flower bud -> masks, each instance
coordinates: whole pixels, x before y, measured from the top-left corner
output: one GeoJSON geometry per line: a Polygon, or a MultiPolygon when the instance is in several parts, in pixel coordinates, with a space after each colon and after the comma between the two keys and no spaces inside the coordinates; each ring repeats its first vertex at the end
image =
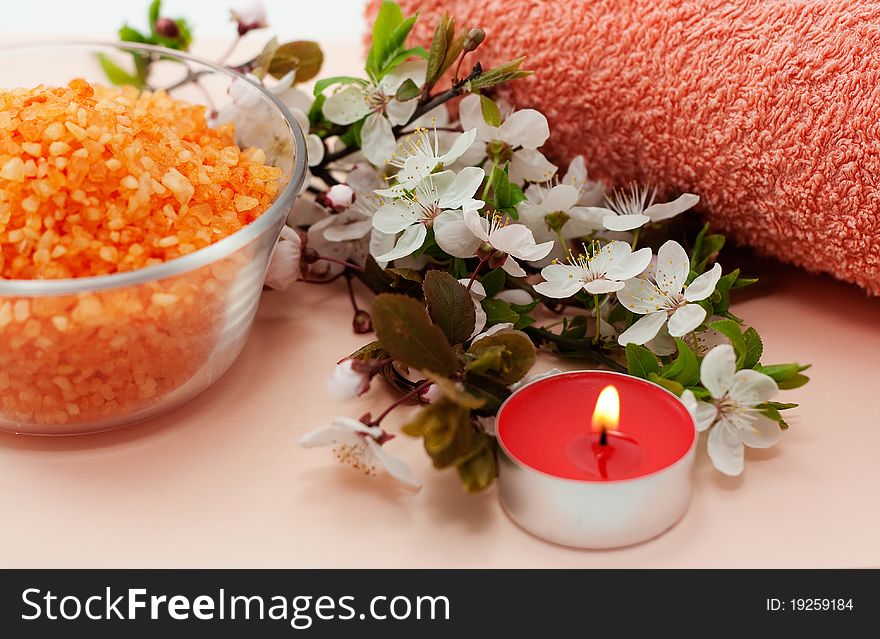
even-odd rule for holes
{"type": "Polygon", "coordinates": [[[354,333],[361,334],[372,332],[373,328],[372,318],[368,312],[363,310],[358,310],[355,314],[352,323],[354,333]]]}
{"type": "Polygon", "coordinates": [[[264,28],[268,26],[266,11],[265,7],[258,0],[244,7],[237,9],[231,11],[232,20],[237,23],[237,29],[239,36],[243,36],[250,31],[264,28]]]}
{"type": "Polygon", "coordinates": [[[471,52],[477,49],[484,40],[486,36],[485,31],[481,28],[471,28],[466,35],[462,47],[464,52],[471,52]]]}
{"type": "Polygon", "coordinates": [[[172,39],[176,39],[180,37],[180,29],[175,21],[166,17],[164,17],[157,20],[154,26],[156,33],[165,38],[172,39]]]}
{"type": "Polygon", "coordinates": [[[345,184],[336,184],[318,198],[320,204],[329,208],[335,212],[340,213],[351,207],[355,200],[356,196],[352,188],[345,184]]]}
{"type": "Polygon", "coordinates": [[[490,257],[488,261],[489,266],[491,269],[500,268],[504,265],[508,257],[508,253],[501,252],[496,250],[490,257]]]}

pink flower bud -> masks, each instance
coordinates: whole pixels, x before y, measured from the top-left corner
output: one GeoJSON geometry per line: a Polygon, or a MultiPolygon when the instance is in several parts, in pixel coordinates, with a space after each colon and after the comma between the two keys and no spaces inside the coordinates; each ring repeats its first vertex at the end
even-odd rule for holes
{"type": "Polygon", "coordinates": [[[180,29],[175,21],[166,17],[164,17],[157,20],[154,26],[156,33],[166,38],[173,39],[177,39],[180,35],[180,29]]]}
{"type": "Polygon", "coordinates": [[[352,188],[345,184],[337,184],[330,188],[326,195],[326,200],[330,207],[338,212],[342,212],[351,206],[354,202],[356,196],[352,188]]]}

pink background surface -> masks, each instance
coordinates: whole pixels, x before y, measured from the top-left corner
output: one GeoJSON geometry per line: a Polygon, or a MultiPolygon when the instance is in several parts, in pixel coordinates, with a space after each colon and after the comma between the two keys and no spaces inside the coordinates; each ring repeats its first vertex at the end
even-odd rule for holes
{"type": "MultiPolygon", "coordinates": [[[[800,402],[789,431],[774,449],[748,452],[744,476],[732,480],[713,470],[700,443],[693,501],[683,520],[664,536],[637,546],[611,551],[577,551],[545,543],[518,529],[502,512],[494,489],[479,495],[464,495],[453,473],[433,471],[420,443],[403,435],[389,444],[390,450],[407,459],[426,482],[420,494],[401,491],[388,477],[366,478],[336,463],[329,450],[303,450],[295,442],[305,432],[326,423],[336,414],[356,415],[383,407],[392,395],[379,383],[359,400],[341,405],[328,397],[323,383],[336,361],[368,341],[350,331],[350,311],[343,284],[320,286],[301,284],[286,292],[265,294],[250,341],[236,364],[216,385],[184,408],[151,422],[110,433],[72,438],[40,438],[0,435],[0,567],[145,567],[849,567],[880,566],[880,512],[878,508],[880,429],[876,399],[880,369],[880,299],[868,299],[855,287],[749,258],[747,273],[761,275],[761,284],[740,297],[733,310],[756,326],[766,341],[765,362],[799,361],[814,363],[808,387],[785,393],[782,400],[800,402]]],[[[328,47],[329,74],[354,70],[356,57],[353,47],[328,47]]],[[[577,366],[543,355],[539,368],[577,366]]],[[[390,417],[389,425],[396,428],[411,408],[390,417]]]]}
{"type": "MultiPolygon", "coordinates": [[[[696,491],[690,509],[678,525],[659,538],[634,547],[608,551],[578,551],[550,545],[523,533],[501,512],[494,489],[480,495],[464,495],[453,473],[433,471],[418,442],[402,436],[390,443],[391,450],[409,460],[426,482],[420,494],[403,492],[387,477],[368,478],[337,464],[328,450],[304,450],[295,445],[299,435],[339,414],[355,415],[382,407],[392,395],[379,384],[358,400],[341,405],[328,398],[323,384],[335,361],[365,342],[349,330],[350,313],[343,285],[298,285],[286,292],[265,294],[251,340],[237,363],[216,385],[186,407],[152,422],[105,434],[72,438],[0,437],[0,499],[4,512],[0,535],[0,566],[340,567],[710,567],[880,566],[880,513],[878,507],[880,431],[875,400],[880,349],[880,303],[851,286],[756,261],[750,270],[762,276],[764,282],[734,310],[758,326],[767,346],[766,361],[813,361],[811,385],[785,394],[785,399],[802,403],[781,442],[774,449],[748,452],[745,474],[737,479],[723,477],[710,466],[701,443],[695,474],[696,491]]],[[[404,409],[389,422],[396,426],[411,409],[404,409]]],[[[539,365],[547,368],[560,363],[544,356],[539,365]]]]}

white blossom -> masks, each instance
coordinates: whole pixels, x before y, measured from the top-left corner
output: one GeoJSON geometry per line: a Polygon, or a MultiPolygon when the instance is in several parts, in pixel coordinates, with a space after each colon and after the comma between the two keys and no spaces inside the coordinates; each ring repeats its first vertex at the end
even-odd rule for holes
{"type": "Polygon", "coordinates": [[[336,416],[330,426],[320,428],[305,435],[298,442],[305,448],[331,446],[334,453],[340,462],[368,475],[376,475],[380,469],[408,487],[416,489],[421,488],[421,483],[408,466],[402,460],[387,453],[378,441],[387,437],[382,429],[374,426],[368,426],[357,420],[343,416],[336,416]]]}
{"type": "Polygon", "coordinates": [[[295,230],[287,226],[283,226],[280,237],[270,257],[265,281],[265,285],[275,290],[286,290],[293,283],[301,277],[302,240],[295,230]]]}
{"type": "Polygon", "coordinates": [[[591,254],[587,253],[576,256],[571,252],[567,263],[554,263],[544,268],[541,273],[545,281],[534,286],[535,290],[542,295],[559,299],[570,297],[581,290],[596,295],[619,291],[624,288],[624,282],[639,275],[648,265],[651,259],[651,251],[647,247],[634,252],[628,243],[613,240],[591,254]]]}
{"type": "Polygon", "coordinates": [[[323,114],[334,124],[349,125],[365,118],[361,134],[361,149],[365,157],[374,165],[381,166],[391,158],[397,145],[392,127],[406,124],[414,114],[418,101],[414,99],[402,102],[395,97],[400,86],[408,79],[420,86],[424,83],[427,63],[423,60],[403,62],[377,82],[367,81],[343,85],[327,98],[323,106],[323,114]]]}
{"type": "Polygon", "coordinates": [[[544,115],[533,109],[525,109],[513,112],[507,116],[499,127],[491,126],[485,122],[480,103],[480,96],[470,94],[460,102],[460,122],[464,130],[476,129],[476,141],[474,154],[467,154],[467,160],[474,164],[480,163],[487,155],[487,148],[491,145],[497,146],[492,155],[509,156],[509,178],[511,182],[522,185],[525,181],[534,182],[546,182],[555,174],[556,168],[538,149],[546,143],[550,134],[548,121],[544,115]]]}
{"type": "Polygon", "coordinates": [[[692,391],[686,389],[681,398],[694,417],[698,430],[703,431],[710,429],[707,444],[707,451],[715,467],[725,474],[736,476],[742,472],[744,464],[744,446],[756,448],[766,448],[776,443],[781,435],[780,425],[760,412],[757,406],[772,399],[779,391],[775,381],[767,375],[751,369],[736,370],[736,356],[732,345],[725,344],[714,347],[704,358],[701,365],[701,382],[711,395],[711,399],[707,401],[697,400],[692,391]]]}
{"type": "Polygon", "coordinates": [[[428,226],[434,226],[437,218],[446,211],[460,210],[464,207],[482,207],[484,203],[473,198],[484,177],[484,171],[477,167],[467,167],[457,174],[449,170],[430,175],[418,183],[412,191],[404,191],[399,187],[375,191],[380,195],[389,199],[377,210],[373,218],[373,228],[387,234],[400,234],[394,247],[385,253],[373,256],[378,260],[389,261],[407,256],[422,246],[427,236],[428,226]]]}
{"type": "Polygon", "coordinates": [[[619,336],[618,342],[624,346],[629,343],[644,344],[655,337],[663,326],[667,325],[669,336],[680,337],[696,329],[706,317],[706,310],[696,303],[709,297],[714,291],[721,276],[721,266],[716,263],[712,269],[695,278],[691,284],[685,284],[690,272],[690,262],[686,251],[675,241],[669,240],[660,247],[657,256],[656,271],[653,276],[637,278],[629,281],[618,293],[618,299],[626,309],[643,316],[619,336]]]}
{"type": "Polygon", "coordinates": [[[369,374],[353,360],[348,359],[336,365],[333,374],[327,380],[326,384],[328,391],[333,398],[339,400],[352,399],[364,393],[369,389],[370,381],[369,374]]]}
{"type": "Polygon", "coordinates": [[[655,190],[633,184],[627,189],[616,191],[606,198],[606,207],[592,207],[593,213],[601,217],[605,229],[616,232],[631,231],[650,223],[659,222],[673,217],[695,206],[699,201],[699,196],[689,193],[685,193],[671,203],[654,203],[655,190]]]}
{"type": "Polygon", "coordinates": [[[552,250],[553,242],[537,243],[531,230],[522,224],[510,223],[509,219],[496,213],[490,221],[478,213],[479,207],[466,206],[462,212],[446,212],[436,218],[434,227],[437,244],[450,255],[463,258],[476,256],[478,252],[496,252],[507,256],[501,266],[507,273],[515,277],[523,277],[527,274],[515,260],[535,261],[544,257],[552,250]]]}

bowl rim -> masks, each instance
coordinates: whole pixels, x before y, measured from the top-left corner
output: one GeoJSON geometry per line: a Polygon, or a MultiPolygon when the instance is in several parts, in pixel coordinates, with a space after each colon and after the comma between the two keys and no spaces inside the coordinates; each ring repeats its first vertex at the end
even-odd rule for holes
{"type": "Polygon", "coordinates": [[[125,272],[77,278],[49,279],[0,279],[0,296],[16,296],[25,297],[72,294],[99,291],[137,285],[168,278],[205,266],[231,254],[254,240],[278,223],[280,218],[286,218],[306,178],[308,167],[306,137],[289,109],[276,95],[237,71],[184,52],[163,47],[136,43],[86,40],[58,40],[0,47],[0,53],[52,48],[77,47],[110,48],[119,50],[157,53],[201,65],[231,78],[245,81],[274,105],[285,119],[293,137],[295,153],[293,170],[289,181],[267,210],[254,221],[224,238],[188,254],[160,264],[125,272]]]}

